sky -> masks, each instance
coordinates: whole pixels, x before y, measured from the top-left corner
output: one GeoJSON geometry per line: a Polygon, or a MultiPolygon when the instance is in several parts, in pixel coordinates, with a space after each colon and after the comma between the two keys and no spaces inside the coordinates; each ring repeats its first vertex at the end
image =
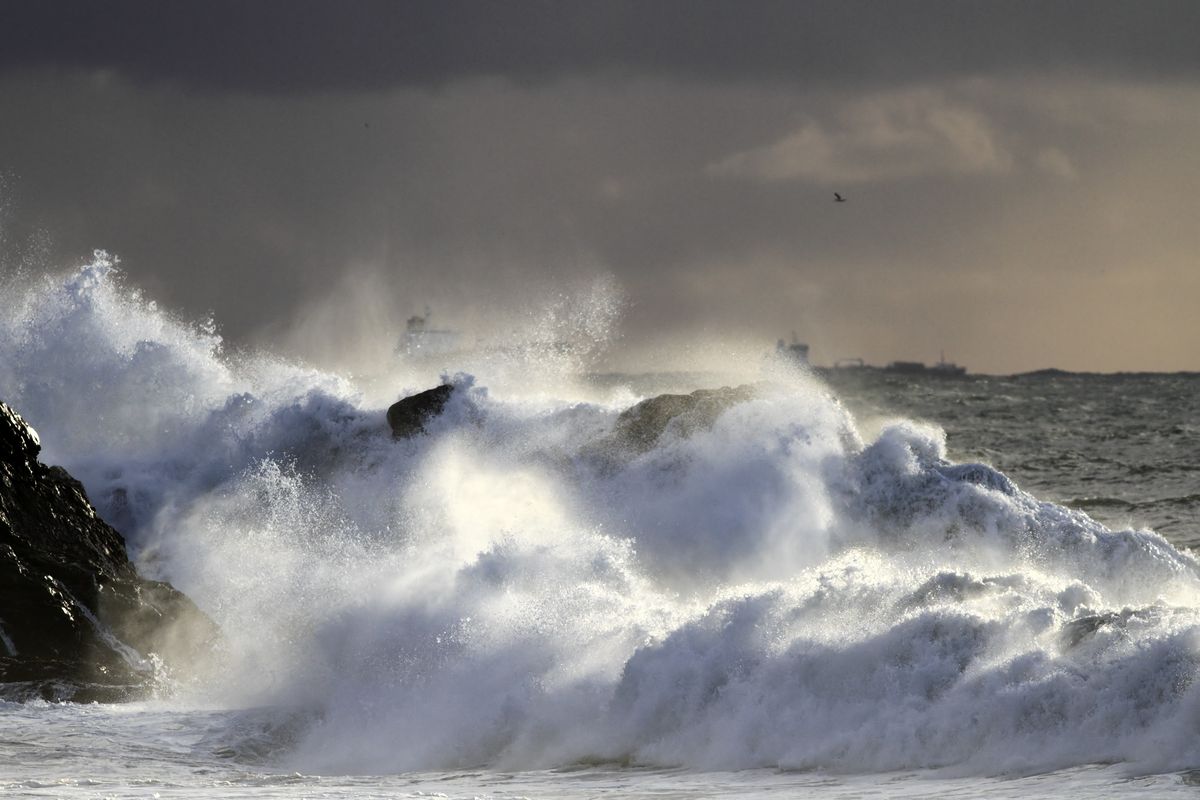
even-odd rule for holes
{"type": "Polygon", "coordinates": [[[509,322],[567,298],[606,298],[622,310],[609,360],[633,368],[692,368],[713,357],[764,350],[795,332],[818,365],[857,356],[871,363],[948,358],[979,372],[1008,373],[1051,367],[1087,371],[1200,370],[1200,46],[1200,2],[755,1],[417,2],[0,0],[0,260],[6,269],[53,272],[85,262],[97,247],[118,255],[128,281],[188,318],[213,316],[226,339],[325,363],[384,358],[408,316],[429,307],[441,323],[501,339],[509,322]]]}

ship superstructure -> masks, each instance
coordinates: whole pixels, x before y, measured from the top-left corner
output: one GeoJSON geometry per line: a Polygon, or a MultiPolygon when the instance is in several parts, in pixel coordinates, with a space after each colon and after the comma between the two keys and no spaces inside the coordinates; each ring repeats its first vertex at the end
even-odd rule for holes
{"type": "Polygon", "coordinates": [[[423,315],[414,315],[407,320],[405,332],[398,343],[396,349],[398,354],[416,358],[443,355],[461,350],[462,336],[460,332],[454,330],[434,327],[431,322],[432,315],[430,309],[426,307],[423,315]]]}

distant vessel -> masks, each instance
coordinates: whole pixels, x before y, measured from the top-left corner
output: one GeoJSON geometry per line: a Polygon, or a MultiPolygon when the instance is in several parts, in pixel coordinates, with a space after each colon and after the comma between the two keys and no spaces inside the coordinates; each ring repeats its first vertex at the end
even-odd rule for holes
{"type": "Polygon", "coordinates": [[[941,351],[939,362],[931,367],[930,371],[936,374],[948,376],[958,376],[965,375],[967,371],[966,367],[958,365],[952,362],[947,362],[944,357],[944,351],[941,351]]]}
{"type": "Polygon", "coordinates": [[[793,331],[792,336],[792,340],[790,344],[783,339],[779,339],[776,346],[776,355],[784,360],[794,364],[805,366],[809,364],[808,356],[809,352],[809,345],[798,341],[795,333],[793,331]]]}
{"type": "Polygon", "coordinates": [[[885,369],[892,372],[907,374],[929,374],[941,376],[952,377],[965,375],[967,371],[966,367],[945,360],[943,352],[938,363],[927,367],[923,362],[897,361],[891,362],[885,369]]]}
{"type": "Polygon", "coordinates": [[[397,354],[414,358],[439,356],[457,352],[461,350],[462,334],[456,330],[434,328],[431,323],[431,311],[427,305],[423,315],[414,315],[407,320],[405,332],[398,343],[396,349],[397,354]]]}
{"type": "Polygon", "coordinates": [[[922,362],[900,361],[893,361],[884,368],[889,371],[903,373],[924,373],[928,371],[928,367],[922,362]]]}

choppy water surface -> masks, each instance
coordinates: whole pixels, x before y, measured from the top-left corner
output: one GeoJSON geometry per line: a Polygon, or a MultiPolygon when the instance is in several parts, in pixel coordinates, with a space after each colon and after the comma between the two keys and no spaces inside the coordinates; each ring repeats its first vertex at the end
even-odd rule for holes
{"type": "Polygon", "coordinates": [[[972,376],[962,379],[914,378],[880,372],[837,371],[827,375],[830,383],[861,417],[896,415],[929,420],[945,429],[951,458],[990,463],[1040,498],[1082,510],[1111,528],[1148,527],[1186,548],[1200,544],[1200,374],[1099,375],[1044,373],[1010,377],[972,376]]]}
{"type": "Polygon", "coordinates": [[[47,456],[80,476],[101,513],[124,531],[142,570],[173,581],[221,624],[227,642],[208,672],[165,676],[174,690],[155,702],[123,706],[0,706],[0,787],[13,796],[524,796],[553,797],[1118,795],[1193,791],[1200,752],[1200,566],[1187,547],[1198,539],[1196,376],[1038,376],[915,381],[879,373],[769,374],[752,399],[728,408],[710,429],[670,429],[648,449],[613,444],[618,415],[644,395],[710,378],[613,376],[597,381],[558,348],[466,364],[449,407],[417,441],[392,440],[382,410],[396,396],[428,387],[429,376],[400,365],[366,384],[255,353],[226,354],[212,329],[182,322],[140,297],[102,259],[65,279],[5,290],[14,300],[0,312],[0,394],[40,430],[47,456]]]}

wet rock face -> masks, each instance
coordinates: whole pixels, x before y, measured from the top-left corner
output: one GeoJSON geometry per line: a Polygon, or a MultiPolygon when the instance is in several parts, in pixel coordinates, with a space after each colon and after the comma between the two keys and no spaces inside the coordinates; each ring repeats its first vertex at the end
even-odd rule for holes
{"type": "Polygon", "coordinates": [[[40,452],[40,440],[35,431],[14,411],[5,404],[0,401],[0,461],[34,461],[40,452]]]}
{"type": "Polygon", "coordinates": [[[41,447],[36,433],[14,410],[0,401],[0,698],[17,699],[40,697],[57,700],[110,701],[135,697],[148,691],[157,678],[152,654],[178,672],[209,656],[218,637],[215,625],[184,596],[167,583],[142,579],[128,560],[122,536],[98,517],[80,484],[61,468],[44,466],[37,459],[41,447]]]}
{"type": "Polygon", "coordinates": [[[737,387],[695,391],[689,394],[665,394],[646,399],[621,413],[613,427],[613,436],[618,444],[636,453],[650,450],[670,425],[683,438],[698,430],[710,430],[719,415],[728,408],[751,399],[754,393],[753,386],[744,385],[737,387]]]}
{"type": "Polygon", "coordinates": [[[402,399],[387,409],[387,420],[395,438],[409,438],[423,432],[425,422],[441,413],[454,390],[451,384],[445,384],[402,399]]]}

